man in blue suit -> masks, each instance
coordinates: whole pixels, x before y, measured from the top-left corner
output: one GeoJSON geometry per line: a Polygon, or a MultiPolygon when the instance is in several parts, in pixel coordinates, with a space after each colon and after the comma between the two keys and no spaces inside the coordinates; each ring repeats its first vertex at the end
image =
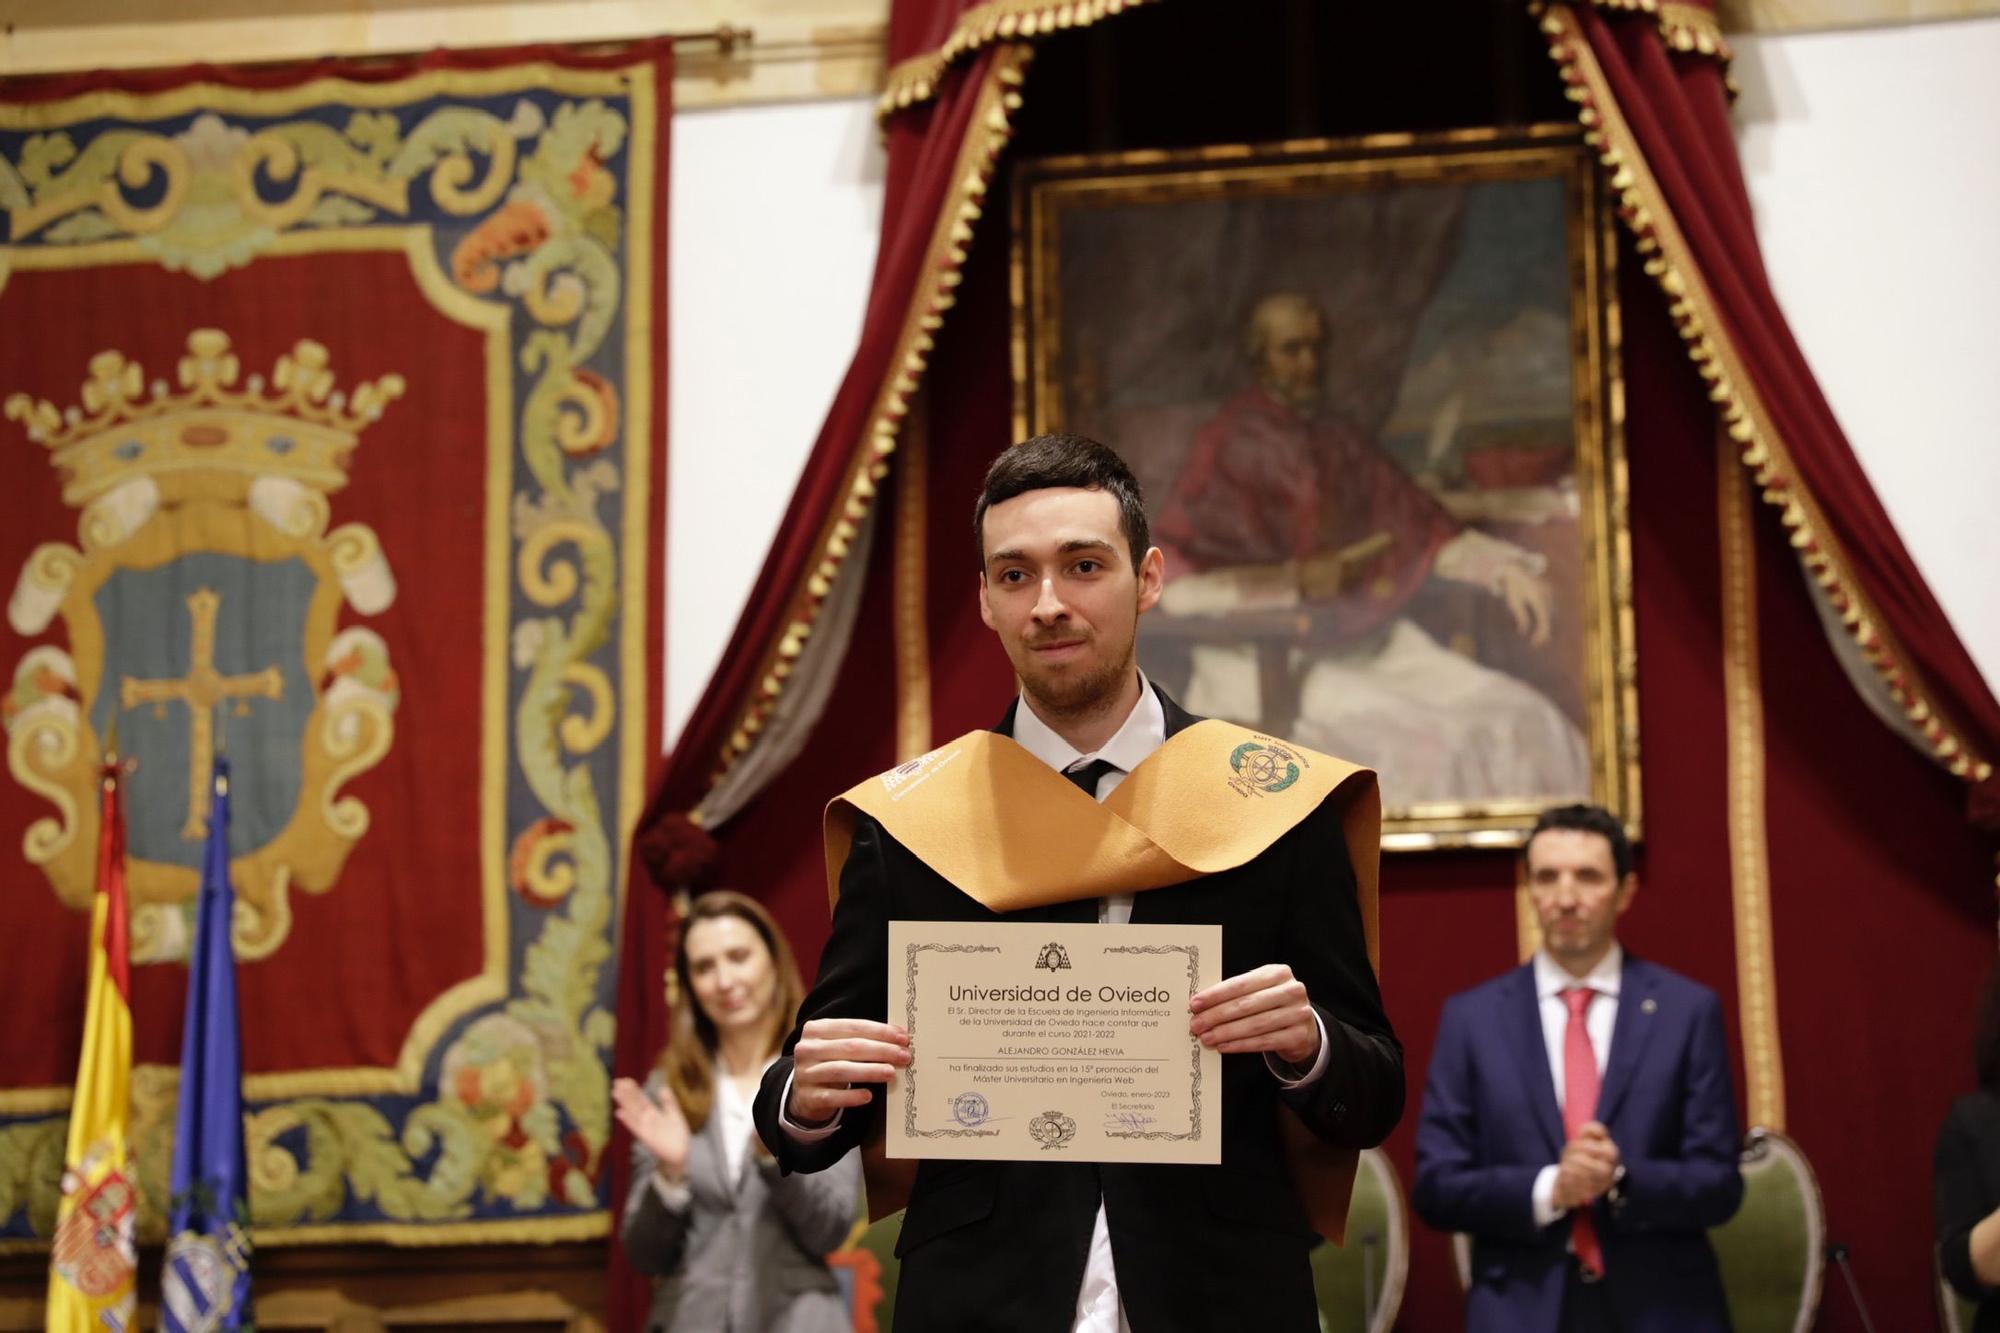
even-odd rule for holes
{"type": "Polygon", "coordinates": [[[1718,1264],[1704,1233],[1732,1216],[1741,1201],[1738,1124],[1721,1006],[1713,991],[1622,951],[1615,928],[1638,888],[1622,823],[1600,807],[1579,805],[1550,810],[1538,822],[1524,850],[1529,892],[1544,940],[1531,962],[1450,999],[1443,1010],[1417,1133],[1416,1211],[1429,1226],[1473,1238],[1467,1330],[1696,1333],[1730,1328],[1718,1264]]]}

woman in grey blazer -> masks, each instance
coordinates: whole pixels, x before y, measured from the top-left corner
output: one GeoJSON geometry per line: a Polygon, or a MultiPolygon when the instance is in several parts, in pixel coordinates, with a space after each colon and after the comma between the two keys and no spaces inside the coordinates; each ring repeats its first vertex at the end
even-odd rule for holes
{"type": "Polygon", "coordinates": [[[656,1333],[843,1333],[853,1327],[848,1305],[824,1259],[852,1230],[861,1169],[853,1153],[826,1173],[782,1175],[755,1135],[750,1109],[758,1084],[793,1024],[804,989],[786,941],[762,906],[740,894],[720,889],[697,898],[688,914],[675,967],[679,996],[668,1046],[644,1090],[628,1078],[614,1083],[615,1112],[634,1137],[634,1169],[620,1236],[632,1265],[659,1278],[647,1326],[656,1333]]]}

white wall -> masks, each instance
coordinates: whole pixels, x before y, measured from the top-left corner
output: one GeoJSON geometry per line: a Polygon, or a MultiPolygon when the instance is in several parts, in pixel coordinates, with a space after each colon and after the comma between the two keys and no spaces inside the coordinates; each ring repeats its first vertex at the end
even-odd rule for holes
{"type": "Polygon", "coordinates": [[[718,663],[857,341],[874,259],[885,170],[869,98],[684,113],[673,126],[669,294],[669,460],[666,575],[666,743],[675,738],[718,663]]]}
{"type": "MultiPolygon", "coordinates": [[[[1912,553],[1990,682],[2000,682],[2000,598],[1988,589],[2000,565],[2000,374],[1993,369],[2000,304],[2000,18],[1890,28],[1736,38],[1740,142],[1772,280],[1810,364],[1912,553]]],[[[872,265],[884,169],[868,99],[694,112],[675,119],[670,308],[671,443],[667,594],[667,739],[676,735],[716,665],[854,345],[872,265]]]]}
{"type": "Polygon", "coordinates": [[[2000,521],[2000,376],[1993,367],[2000,333],[2000,18],[1879,29],[1736,38],[1739,140],[1763,248],[1776,291],[1814,373],[1910,551],[1989,682],[2000,684],[2000,521]]]}

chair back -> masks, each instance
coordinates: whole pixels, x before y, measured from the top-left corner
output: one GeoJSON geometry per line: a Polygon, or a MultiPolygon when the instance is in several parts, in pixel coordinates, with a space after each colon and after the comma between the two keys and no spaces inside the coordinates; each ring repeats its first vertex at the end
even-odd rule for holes
{"type": "Polygon", "coordinates": [[[1342,1246],[1323,1242],[1314,1248],[1311,1259],[1321,1329],[1329,1333],[1385,1333],[1394,1326],[1404,1293],[1409,1261],[1409,1220],[1401,1185],[1386,1155],[1378,1148],[1360,1153],[1342,1246]]]}
{"type": "Polygon", "coordinates": [[[1816,1177],[1798,1145],[1780,1132],[1757,1127],[1748,1133],[1739,1159],[1745,1187],[1742,1205],[1732,1219],[1708,1233],[1719,1260],[1732,1323],[1738,1333],[1804,1333],[1812,1327],[1821,1298],[1825,1261],[1825,1211],[1816,1177]]]}
{"type": "Polygon", "coordinates": [[[1944,1276],[1935,1246],[1933,1252],[1934,1278],[1937,1293],[1939,1326],[1943,1333],[1970,1333],[1977,1309],[1976,1304],[1960,1295],[1944,1276]]]}

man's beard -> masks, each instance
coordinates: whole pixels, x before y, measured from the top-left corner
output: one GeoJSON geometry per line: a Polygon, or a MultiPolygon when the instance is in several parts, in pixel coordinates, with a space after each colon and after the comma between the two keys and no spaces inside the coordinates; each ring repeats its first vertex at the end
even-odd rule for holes
{"type": "Polygon", "coordinates": [[[1131,642],[1119,659],[1087,674],[1070,676],[1054,680],[1039,679],[1025,671],[1019,673],[1024,691],[1045,718],[1081,719],[1100,714],[1115,706],[1135,666],[1136,642],[1131,642]]]}

